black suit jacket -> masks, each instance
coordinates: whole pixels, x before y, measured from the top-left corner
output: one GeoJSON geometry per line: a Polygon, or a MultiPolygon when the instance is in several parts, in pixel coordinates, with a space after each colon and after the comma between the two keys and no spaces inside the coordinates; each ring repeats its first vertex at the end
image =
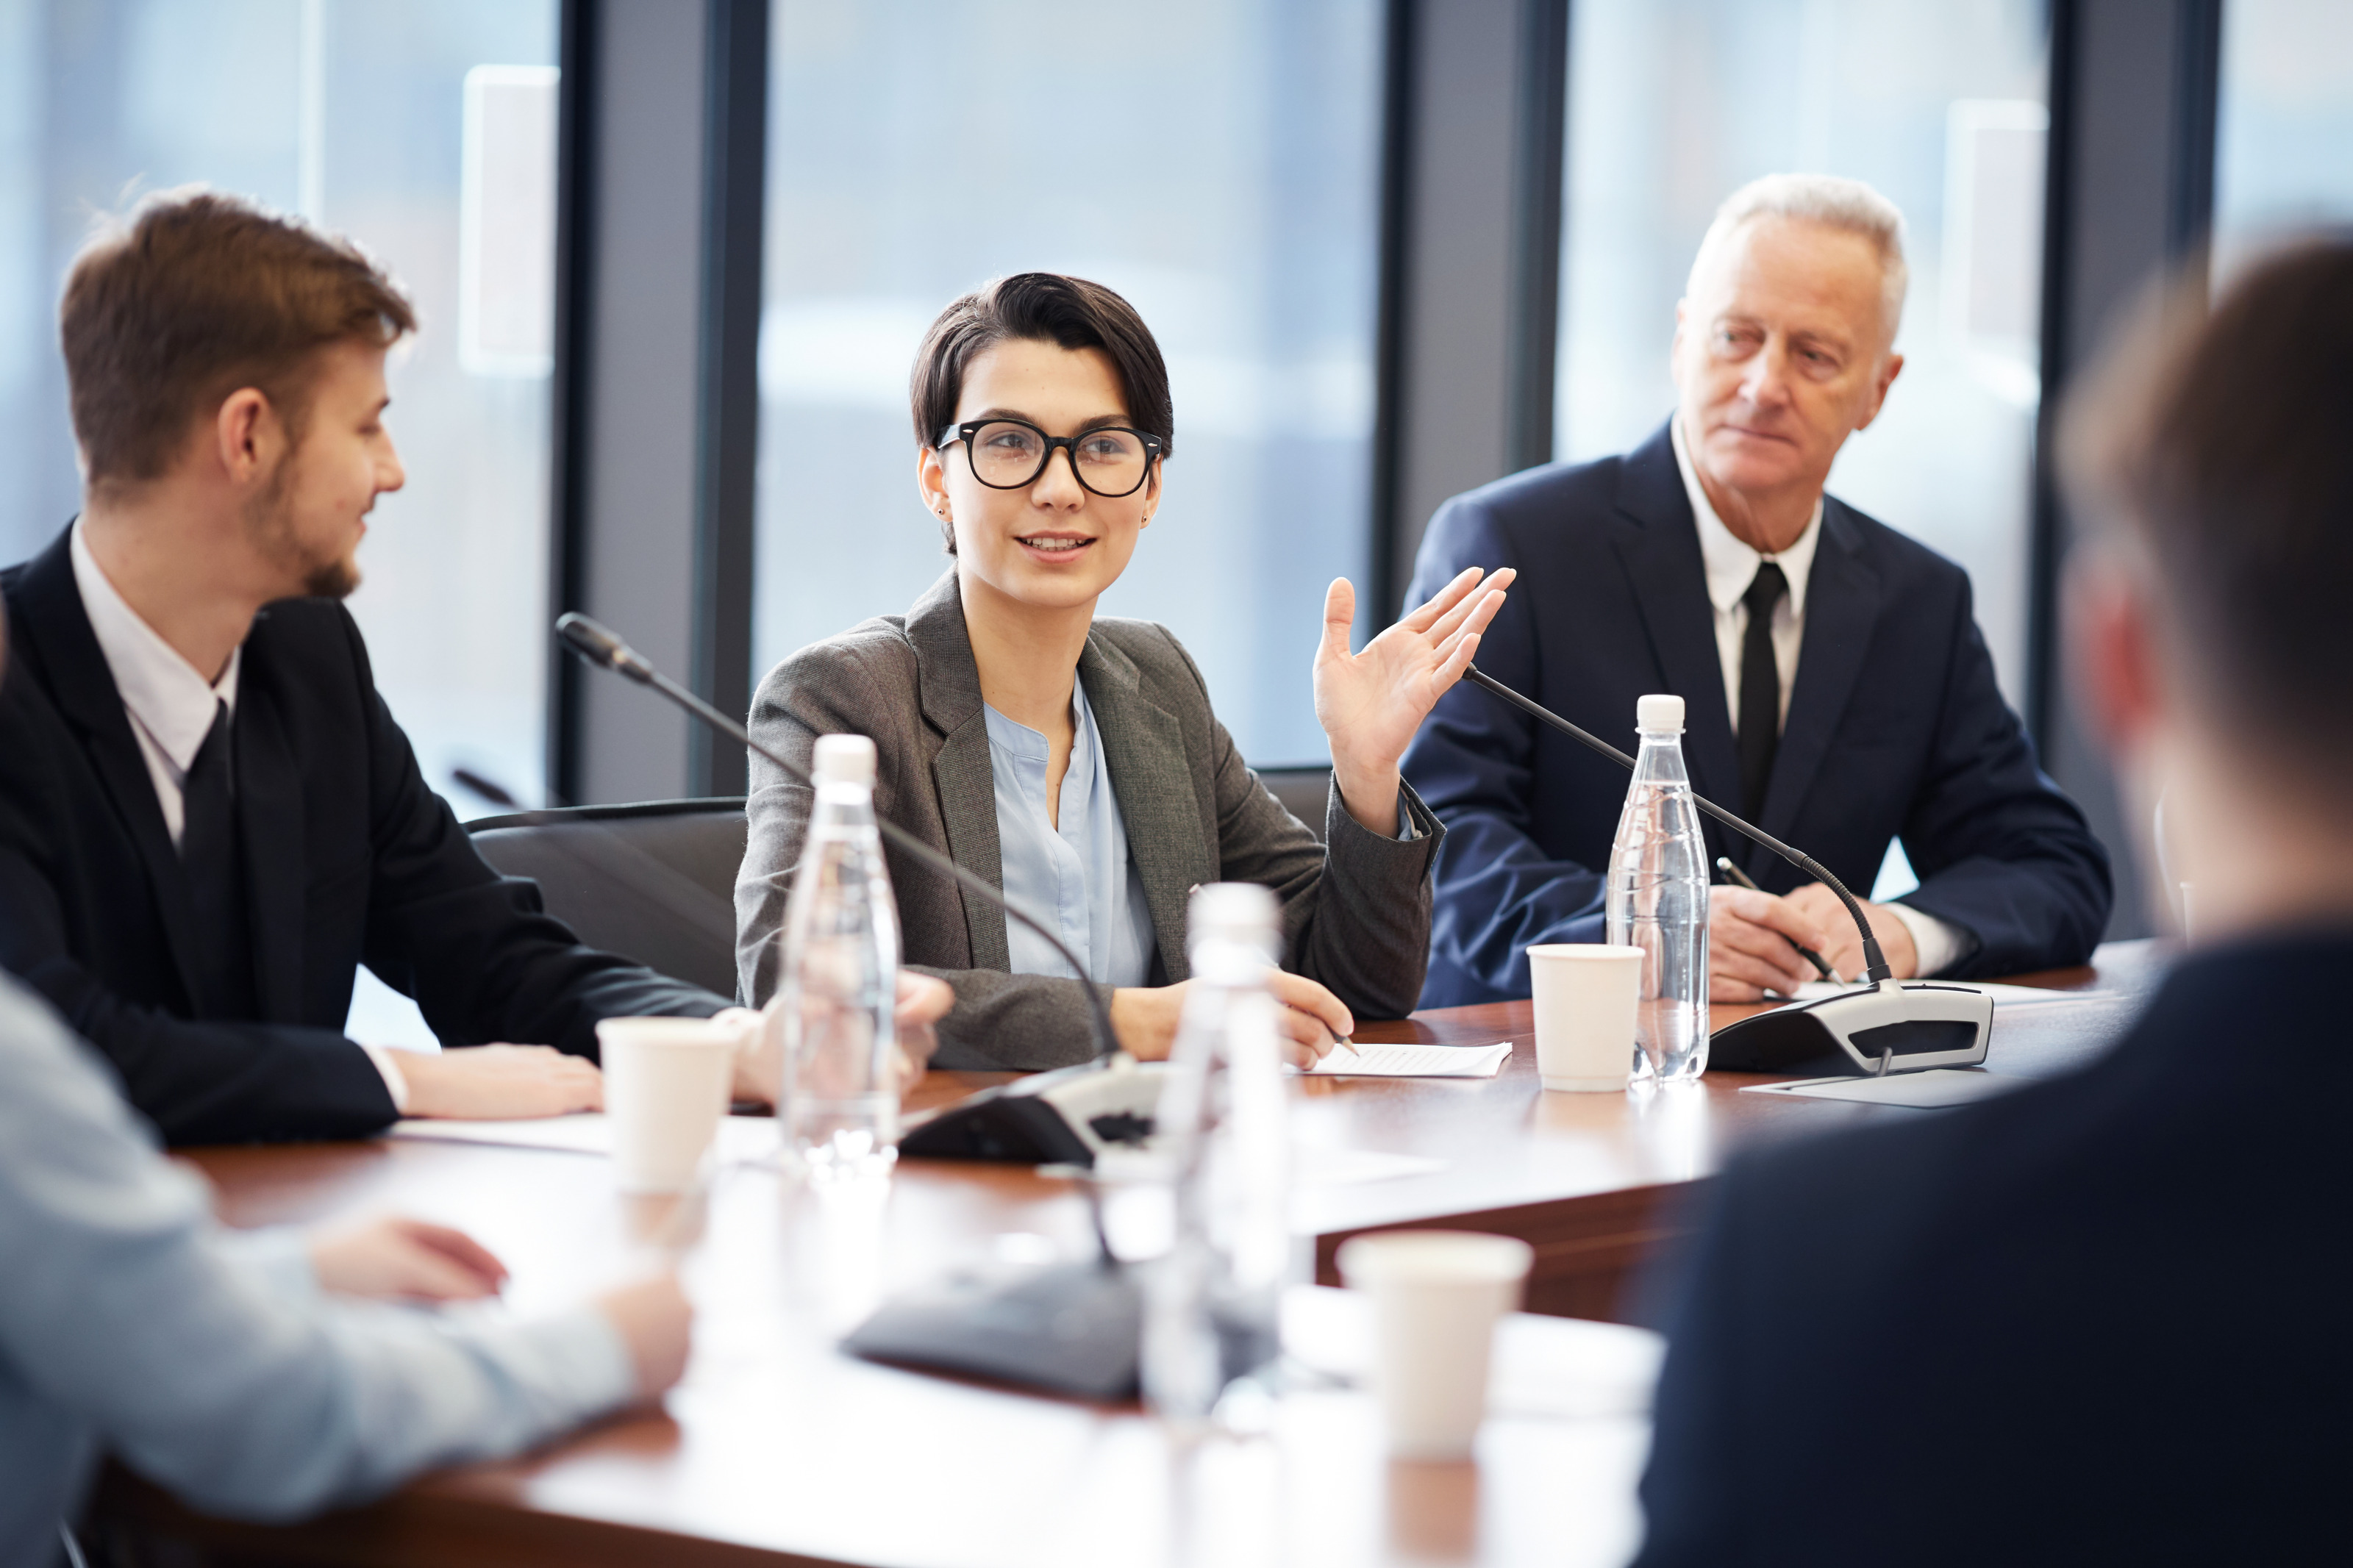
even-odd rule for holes
{"type": "Polygon", "coordinates": [[[543,910],[534,883],[500,877],[480,859],[446,804],[425,785],[407,741],[376,691],[360,633],[343,605],[328,600],[285,600],[261,612],[244,647],[234,731],[235,782],[257,971],[258,1019],[198,1019],[193,1001],[190,900],[148,770],[83,607],[64,534],[41,555],[0,575],[9,614],[10,665],[0,689],[0,963],[37,987],[112,1065],[129,1099],[173,1143],[365,1135],[395,1119],[392,1099],[366,1054],[341,1034],[359,963],[414,998],[445,1043],[536,1042],[595,1058],[594,1024],[608,1015],[710,1015],[723,1000],[586,947],[543,910]]]}
{"type": "MultiPolygon", "coordinates": [[[[2001,974],[2083,962],[2103,933],[2112,900],[2107,857],[2078,810],[2039,769],[2021,724],[2001,698],[1959,566],[1830,497],[1808,585],[1802,653],[1759,826],[1822,862],[1863,897],[1898,835],[1922,885],[1904,901],[1969,931],[1978,945],[1953,974],[2001,974]]],[[[1425,534],[1409,603],[1420,603],[1465,566],[1518,567],[1521,577],[1477,651],[1479,668],[1591,731],[1631,750],[1637,698],[1658,691],[1685,698],[1684,756],[1696,791],[1737,814],[1743,810],[1740,774],[1696,526],[1665,428],[1628,456],[1529,470],[1448,501],[1425,534]]],[[[1529,995],[1528,944],[1601,940],[1604,872],[1629,784],[1625,771],[1467,683],[1443,696],[1405,756],[1404,773],[1450,831],[1439,858],[1427,1007],[1529,995]]],[[[1710,858],[1727,854],[1767,890],[1785,893],[1809,879],[1770,852],[1706,821],[1710,858]]]]}
{"type": "Polygon", "coordinates": [[[2353,1100],[2345,1002],[2353,934],[2339,931],[2258,942],[2183,962],[2125,1041],[2090,1069],[1963,1110],[1931,1112],[1736,1163],[1722,1176],[1671,1328],[1644,1496],[1648,1564],[2051,1564],[2344,1561],[2347,1533],[2339,1501],[2353,1391],[2353,1255],[2347,1250],[2345,1109],[2353,1100]]]}

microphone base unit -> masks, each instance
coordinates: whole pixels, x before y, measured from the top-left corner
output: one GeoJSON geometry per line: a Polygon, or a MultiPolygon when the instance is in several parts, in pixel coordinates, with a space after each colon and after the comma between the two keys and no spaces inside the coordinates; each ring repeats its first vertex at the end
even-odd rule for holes
{"type": "Polygon", "coordinates": [[[958,1275],[888,1302],[844,1340],[843,1348],[866,1359],[1104,1402],[1131,1400],[1138,1394],[1143,1301],[1133,1271],[1105,1259],[1008,1273],[976,1272],[958,1275]]]}
{"type": "Polygon", "coordinates": [[[1966,986],[1888,980],[1810,1002],[1783,1005],[1711,1033],[1708,1068],[1802,1077],[1873,1076],[1982,1065],[1989,1051],[1995,1004],[1989,994],[1966,986]]]}
{"type": "Polygon", "coordinates": [[[1065,1164],[1092,1169],[1100,1155],[1114,1148],[1141,1149],[1152,1136],[1167,1063],[1141,1063],[1124,1052],[1110,1059],[1039,1073],[979,1092],[928,1116],[903,1134],[898,1147],[903,1156],[1034,1164],[1065,1164]]]}

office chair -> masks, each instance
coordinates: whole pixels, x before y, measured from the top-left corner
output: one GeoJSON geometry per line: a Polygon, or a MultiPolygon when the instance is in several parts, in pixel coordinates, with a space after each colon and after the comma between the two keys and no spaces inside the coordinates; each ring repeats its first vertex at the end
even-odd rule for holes
{"type": "Polygon", "coordinates": [[[1261,783],[1322,841],[1324,832],[1326,805],[1332,772],[1329,766],[1266,767],[1256,770],[1261,783]]]}
{"type": "Polygon", "coordinates": [[[538,882],[549,912],[566,922],[586,943],[729,997],[736,993],[733,888],[745,848],[747,830],[744,797],[715,797],[526,812],[482,818],[465,824],[476,847],[495,870],[538,882]]]}

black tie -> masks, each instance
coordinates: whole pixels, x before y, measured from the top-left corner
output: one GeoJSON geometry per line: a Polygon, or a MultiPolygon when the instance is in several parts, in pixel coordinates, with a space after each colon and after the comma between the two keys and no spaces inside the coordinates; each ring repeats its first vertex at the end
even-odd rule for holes
{"type": "Polygon", "coordinates": [[[193,1000],[199,1017],[251,1020],[258,1013],[234,797],[231,719],[227,702],[217,702],[214,721],[185,779],[181,858],[193,908],[200,994],[193,1000]]]}
{"type": "Polygon", "coordinates": [[[1778,741],[1780,680],[1771,636],[1773,609],[1788,590],[1785,576],[1776,563],[1762,562],[1743,599],[1748,616],[1742,651],[1737,741],[1746,813],[1753,821],[1760,817],[1778,741]]]}

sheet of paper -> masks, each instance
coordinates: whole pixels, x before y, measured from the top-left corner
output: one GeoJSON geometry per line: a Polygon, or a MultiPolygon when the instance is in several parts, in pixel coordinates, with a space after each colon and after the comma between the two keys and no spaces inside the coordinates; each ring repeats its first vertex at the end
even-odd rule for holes
{"type": "Polygon", "coordinates": [[[1293,1149],[1293,1177],[1303,1186],[1345,1185],[1433,1173],[1446,1169],[1448,1163],[1441,1159],[1372,1150],[1310,1148],[1293,1149]]]}
{"type": "Polygon", "coordinates": [[[1879,1077],[1826,1079],[1743,1087],[1744,1092],[1927,1109],[1951,1108],[2023,1086],[2029,1079],[1970,1069],[1937,1068],[1879,1077]]]}
{"type": "Polygon", "coordinates": [[[1345,1047],[1328,1053],[1309,1071],[1312,1076],[1349,1076],[1400,1078],[1493,1078],[1513,1051],[1510,1041],[1482,1047],[1356,1044],[1352,1051],[1345,1047]]]}
{"type": "MultiPolygon", "coordinates": [[[[2061,991],[1997,983],[1953,983],[1957,988],[1970,990],[1991,996],[1998,1008],[2039,1005],[2069,1004],[2116,999],[2120,994],[2111,990],[2061,991]]],[[[1795,1000],[1805,1002],[1820,1000],[1858,987],[1815,981],[1801,984],[1795,1000]]]]}
{"type": "MultiPolygon", "coordinates": [[[[510,1121],[406,1120],[395,1123],[389,1135],[402,1139],[480,1144],[608,1156],[613,1147],[609,1123],[602,1113],[589,1112],[542,1119],[510,1121]]],[[[729,1116],[723,1119],[716,1140],[721,1159],[733,1163],[754,1163],[773,1157],[779,1147],[776,1119],[771,1116],[729,1116]]]]}

